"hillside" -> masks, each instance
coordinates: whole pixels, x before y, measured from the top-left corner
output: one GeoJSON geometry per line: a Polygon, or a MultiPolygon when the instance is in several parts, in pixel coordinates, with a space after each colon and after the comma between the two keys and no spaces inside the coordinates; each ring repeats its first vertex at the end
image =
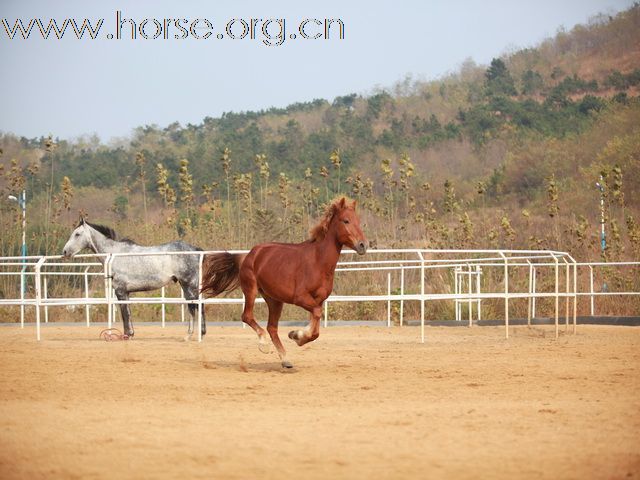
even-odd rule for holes
{"type": "MultiPolygon", "coordinates": [[[[472,247],[524,247],[568,249],[581,259],[640,258],[640,9],[638,5],[613,17],[600,16],[531,48],[509,53],[483,67],[468,59],[454,74],[428,83],[407,79],[390,88],[366,95],[346,94],[329,101],[321,99],[257,112],[229,112],[196,125],[141,126],[124,145],[106,145],[91,137],[75,141],[19,138],[6,133],[0,137],[3,197],[25,184],[30,192],[30,251],[57,252],[79,212],[88,213],[92,220],[114,225],[119,231],[142,242],[156,242],[182,236],[207,248],[246,247],[264,239],[301,240],[326,201],[341,192],[359,199],[368,236],[379,246],[472,247]],[[599,194],[594,185],[602,173],[605,183],[609,248],[603,255],[598,249],[599,194]]],[[[18,252],[15,204],[1,202],[0,220],[4,233],[0,246],[3,255],[18,252]]]]}

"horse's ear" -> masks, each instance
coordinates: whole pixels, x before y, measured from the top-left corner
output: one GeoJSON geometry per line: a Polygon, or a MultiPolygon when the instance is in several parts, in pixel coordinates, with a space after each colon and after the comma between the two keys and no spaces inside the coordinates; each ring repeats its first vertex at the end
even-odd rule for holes
{"type": "Polygon", "coordinates": [[[354,200],[352,206],[353,210],[356,210],[357,200],[354,200]]]}
{"type": "Polygon", "coordinates": [[[346,202],[346,198],[344,197],[343,196],[340,200],[339,204],[339,208],[344,210],[346,202]]]}
{"type": "Polygon", "coordinates": [[[85,224],[85,220],[83,215],[81,214],[79,214],[78,226],[83,225],[85,224]]]}

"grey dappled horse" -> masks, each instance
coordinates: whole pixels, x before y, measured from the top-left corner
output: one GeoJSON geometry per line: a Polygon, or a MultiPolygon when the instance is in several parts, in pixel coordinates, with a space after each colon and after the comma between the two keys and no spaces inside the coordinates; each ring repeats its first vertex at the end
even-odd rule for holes
{"type": "MultiPolygon", "coordinates": [[[[128,256],[116,256],[112,262],[112,284],[119,301],[128,301],[130,293],[154,290],[161,288],[172,281],[180,283],[186,300],[197,300],[199,293],[199,255],[188,255],[128,256]]],[[[89,248],[95,253],[116,253],[201,251],[201,249],[182,241],[175,241],[155,246],[141,246],[128,239],[118,239],[114,230],[108,227],[92,224],[82,218],[63,248],[63,255],[69,259],[85,248],[89,248]]],[[[134,336],[134,331],[130,317],[129,304],[120,304],[124,333],[129,336],[134,336]]],[[[190,315],[189,334],[193,332],[197,311],[197,303],[188,304],[190,315]]],[[[201,334],[206,335],[206,325],[203,307],[201,334]]]]}

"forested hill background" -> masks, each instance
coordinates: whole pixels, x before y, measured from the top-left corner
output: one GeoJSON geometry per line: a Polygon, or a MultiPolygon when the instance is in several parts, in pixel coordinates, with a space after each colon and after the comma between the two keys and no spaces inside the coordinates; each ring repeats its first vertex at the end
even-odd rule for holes
{"type": "MultiPolygon", "coordinates": [[[[318,99],[257,112],[229,112],[196,125],[142,126],[121,144],[104,144],[92,136],[72,141],[44,137],[29,139],[7,134],[0,135],[0,192],[3,198],[26,185],[28,196],[30,253],[59,252],[80,212],[88,214],[91,221],[108,224],[141,243],[156,243],[181,236],[205,248],[247,247],[264,240],[301,241],[327,201],[341,192],[359,200],[366,233],[376,246],[557,248],[570,251],[580,259],[640,259],[640,5],[612,17],[602,15],[531,48],[508,53],[483,66],[468,60],[454,73],[434,81],[405,81],[364,95],[349,93],[331,100],[318,99]],[[602,255],[599,242],[599,192],[594,185],[603,174],[608,248],[602,255]]],[[[15,203],[0,201],[1,255],[18,254],[20,231],[15,203]]],[[[216,102],[214,90],[206,102],[216,102]]]]}

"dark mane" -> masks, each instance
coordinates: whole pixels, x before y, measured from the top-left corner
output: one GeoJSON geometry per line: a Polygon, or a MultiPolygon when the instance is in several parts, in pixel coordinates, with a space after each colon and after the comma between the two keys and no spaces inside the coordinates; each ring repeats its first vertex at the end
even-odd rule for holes
{"type": "MultiPolygon", "coordinates": [[[[120,239],[114,229],[103,225],[95,224],[85,221],[85,223],[107,237],[112,240],[130,244],[136,244],[132,239],[126,238],[120,239]]],[[[79,226],[83,223],[81,222],[78,226],[79,226]]]]}
{"type": "Polygon", "coordinates": [[[117,235],[115,231],[111,228],[103,225],[95,224],[86,221],[83,223],[85,223],[102,234],[108,238],[113,240],[117,240],[117,235]]]}
{"type": "Polygon", "coordinates": [[[345,198],[341,198],[333,201],[327,206],[324,213],[322,218],[317,225],[312,228],[309,233],[308,241],[311,242],[320,241],[324,239],[329,227],[329,225],[335,213],[341,208],[340,203],[345,201],[345,198]]]}

